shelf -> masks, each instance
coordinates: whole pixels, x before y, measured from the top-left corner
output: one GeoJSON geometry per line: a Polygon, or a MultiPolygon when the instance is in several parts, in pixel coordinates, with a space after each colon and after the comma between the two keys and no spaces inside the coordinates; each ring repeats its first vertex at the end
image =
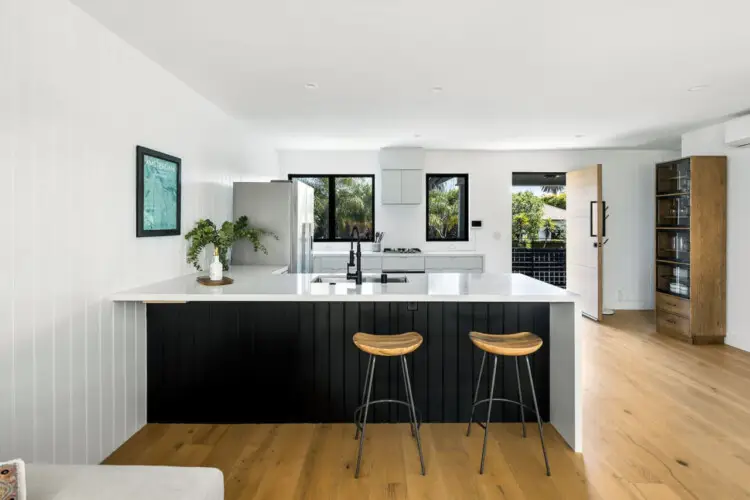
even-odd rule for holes
{"type": "Polygon", "coordinates": [[[666,279],[675,282],[686,284],[689,286],[690,282],[690,278],[688,277],[677,277],[673,275],[662,275],[660,276],[662,279],[666,279]]]}
{"type": "Polygon", "coordinates": [[[660,293],[680,298],[685,299],[690,299],[690,297],[689,292],[687,295],[674,293],[668,290],[664,290],[659,288],[656,290],[660,293]]]}
{"type": "Polygon", "coordinates": [[[688,266],[689,268],[690,264],[691,263],[687,262],[682,262],[663,259],[656,259],[657,264],[658,263],[675,265],[688,266]]]}
{"type": "Polygon", "coordinates": [[[657,194],[656,197],[659,198],[673,197],[684,196],[690,196],[690,192],[674,192],[676,193],[657,194]]]}
{"type": "Polygon", "coordinates": [[[656,226],[657,231],[658,230],[677,231],[689,231],[691,227],[671,226],[656,226]]]}

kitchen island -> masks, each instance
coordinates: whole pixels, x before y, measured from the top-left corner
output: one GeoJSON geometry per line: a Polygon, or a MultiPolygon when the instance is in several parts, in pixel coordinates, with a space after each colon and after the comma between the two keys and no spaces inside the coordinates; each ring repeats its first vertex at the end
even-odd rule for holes
{"type": "MultiPolygon", "coordinates": [[[[332,422],[350,422],[360,398],[368,358],[352,344],[352,335],[359,331],[378,334],[391,334],[416,331],[424,335],[424,344],[408,359],[416,404],[424,422],[467,422],[482,355],[470,342],[468,332],[509,333],[529,330],[544,339],[544,347],[531,359],[542,418],[551,423],[574,450],[581,451],[581,382],[578,296],[522,275],[445,273],[408,275],[406,283],[365,283],[359,286],[335,276],[323,276],[322,283],[314,283],[317,274],[277,274],[267,266],[234,266],[230,274],[236,283],[223,287],[204,287],[195,282],[195,274],[116,294],[111,299],[118,303],[146,304],[145,316],[147,367],[147,422],[177,423],[332,422]]],[[[373,386],[373,398],[405,399],[396,359],[389,359],[378,365],[373,386]]],[[[500,357],[495,396],[517,399],[515,364],[500,357]]],[[[407,410],[399,405],[374,407],[373,422],[408,422],[407,410]]],[[[519,408],[511,404],[493,411],[493,421],[520,422],[519,408]]],[[[488,394],[487,370],[480,384],[480,394],[488,394]]]]}

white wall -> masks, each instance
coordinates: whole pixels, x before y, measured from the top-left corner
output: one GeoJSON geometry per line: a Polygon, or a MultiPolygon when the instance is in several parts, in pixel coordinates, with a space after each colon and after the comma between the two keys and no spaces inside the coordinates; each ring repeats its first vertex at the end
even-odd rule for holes
{"type": "MultiPolygon", "coordinates": [[[[653,261],[654,163],[679,156],[677,151],[631,151],[593,150],[584,151],[509,152],[427,151],[425,173],[466,173],[470,174],[469,187],[470,218],[483,220],[483,228],[471,232],[471,242],[425,242],[425,206],[385,206],[376,201],[376,230],[386,232],[384,247],[419,247],[425,250],[472,250],[486,254],[486,271],[491,272],[511,272],[511,211],[512,173],[523,171],[566,171],[598,163],[603,163],[603,195],[611,209],[607,235],[611,240],[605,248],[604,273],[604,306],[619,309],[647,309],[653,307],[653,261]]],[[[377,151],[281,151],[279,155],[280,174],[376,173],[376,197],[379,198],[380,181],[377,151]]],[[[339,244],[318,244],[319,248],[332,248],[339,244]]]]}
{"type": "Polygon", "coordinates": [[[27,460],[64,463],[97,463],[145,423],[145,319],[143,306],[115,306],[105,298],[113,292],[189,272],[183,236],[135,239],[135,145],[140,144],[183,158],[182,234],[199,217],[225,218],[231,215],[231,180],[278,175],[274,153],[268,155],[255,148],[239,124],[65,0],[1,0],[0,5],[0,311],[0,459],[19,456],[27,460]]]}
{"type": "Polygon", "coordinates": [[[720,124],[684,134],[682,138],[682,156],[703,155],[724,155],[728,156],[727,223],[727,333],[725,343],[750,352],[750,331],[747,327],[742,308],[746,306],[747,286],[750,281],[750,262],[748,258],[750,246],[750,234],[747,229],[748,203],[747,187],[750,183],[750,148],[737,148],[727,147],[724,143],[724,125],[720,124]]]}

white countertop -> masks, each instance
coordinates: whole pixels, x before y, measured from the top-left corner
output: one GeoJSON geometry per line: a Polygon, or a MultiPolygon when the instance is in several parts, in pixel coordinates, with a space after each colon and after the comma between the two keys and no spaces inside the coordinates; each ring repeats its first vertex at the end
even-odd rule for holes
{"type": "Polygon", "coordinates": [[[312,279],[321,274],[273,274],[279,270],[279,266],[233,266],[228,275],[235,280],[234,284],[220,287],[207,287],[196,283],[196,273],[118,293],[109,298],[114,301],[148,302],[247,301],[405,301],[422,302],[426,301],[465,302],[576,302],[578,295],[520,274],[473,274],[463,273],[409,274],[407,283],[374,284],[368,283],[358,286],[352,282],[333,285],[325,283],[311,283],[312,279]]]}

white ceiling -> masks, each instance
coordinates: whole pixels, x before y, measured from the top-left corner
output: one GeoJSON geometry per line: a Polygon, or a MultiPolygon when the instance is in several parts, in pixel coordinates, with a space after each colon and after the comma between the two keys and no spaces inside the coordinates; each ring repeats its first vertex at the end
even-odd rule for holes
{"type": "Polygon", "coordinates": [[[248,121],[255,129],[276,139],[283,148],[370,148],[401,144],[416,144],[434,148],[531,149],[673,145],[678,134],[705,122],[750,108],[750,0],[186,0],[72,0],[99,21],[230,114],[248,121]],[[704,91],[688,92],[688,87],[710,85],[704,91]],[[315,90],[304,88],[309,81],[319,85],[315,90]]]}

